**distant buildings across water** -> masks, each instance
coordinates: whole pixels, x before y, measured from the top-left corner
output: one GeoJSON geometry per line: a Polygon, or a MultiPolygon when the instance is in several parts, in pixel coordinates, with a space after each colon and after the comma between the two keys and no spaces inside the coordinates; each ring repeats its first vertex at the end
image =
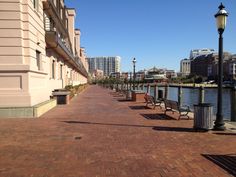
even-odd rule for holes
{"type": "Polygon", "coordinates": [[[114,56],[116,57],[88,57],[87,59],[89,66],[89,71],[91,75],[94,75],[99,69],[99,76],[101,76],[101,71],[102,71],[104,76],[108,76],[112,73],[120,72],[121,70],[121,58],[118,56],[114,56]]]}
{"type": "MultiPolygon", "coordinates": [[[[136,72],[135,75],[135,81],[156,82],[161,82],[166,81],[171,78],[173,78],[177,76],[176,72],[173,70],[169,70],[165,68],[161,68],[153,67],[153,68],[141,70],[136,72]]],[[[133,80],[134,77],[133,72],[125,72],[119,73],[121,72],[115,72],[117,73],[112,73],[111,72],[110,77],[118,79],[131,80],[133,80]]]]}
{"type": "Polygon", "coordinates": [[[184,76],[188,76],[190,73],[191,64],[190,59],[184,58],[186,59],[182,59],[180,62],[180,71],[183,77],[184,76]]]}
{"type": "Polygon", "coordinates": [[[194,49],[190,51],[190,57],[188,58],[193,59],[197,57],[202,55],[206,55],[214,53],[216,51],[213,49],[209,49],[206,48],[202,49],[194,49]]]}
{"type": "MultiPolygon", "coordinates": [[[[190,74],[192,75],[196,75],[204,77],[208,79],[213,79],[213,80],[217,79],[218,71],[218,53],[216,52],[212,49],[195,49],[190,51],[190,57],[189,59],[185,58],[180,61],[180,72],[182,76],[186,76],[190,74]]],[[[236,55],[228,52],[224,52],[223,59],[223,66],[224,80],[231,80],[231,81],[236,79],[236,55]]]]}

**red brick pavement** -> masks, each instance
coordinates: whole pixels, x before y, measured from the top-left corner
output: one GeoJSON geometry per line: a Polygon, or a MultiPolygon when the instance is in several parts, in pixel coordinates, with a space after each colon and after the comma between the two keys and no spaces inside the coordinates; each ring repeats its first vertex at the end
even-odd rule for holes
{"type": "Polygon", "coordinates": [[[109,90],[96,86],[91,86],[73,100],[69,105],[62,106],[58,106],[42,116],[40,119],[0,119],[0,177],[179,177],[223,177],[234,176],[205,157],[221,157],[235,159],[236,149],[236,135],[229,132],[219,134],[215,132],[194,132],[192,128],[193,121],[181,119],[180,121],[173,119],[178,115],[172,115],[164,116],[162,111],[159,107],[155,110],[144,108],[144,103],[138,103],[123,101],[121,97],[109,90]]]}

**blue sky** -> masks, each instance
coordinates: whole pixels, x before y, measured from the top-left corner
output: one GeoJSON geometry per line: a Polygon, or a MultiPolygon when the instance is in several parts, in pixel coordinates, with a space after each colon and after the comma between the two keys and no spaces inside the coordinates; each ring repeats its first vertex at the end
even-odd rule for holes
{"type": "Polygon", "coordinates": [[[136,65],[138,70],[155,66],[162,67],[179,71],[179,63],[181,59],[188,57],[191,49],[206,48],[212,48],[218,51],[218,34],[216,28],[214,15],[218,10],[220,2],[224,4],[229,14],[227,25],[224,35],[224,50],[232,53],[236,53],[236,0],[158,0],[65,0],[66,7],[75,8],[77,13],[76,20],[76,28],[80,29],[82,34],[81,39],[81,45],[86,48],[87,57],[102,56],[120,56],[122,59],[122,71],[132,71],[132,60],[134,56],[137,61],[136,65]]]}

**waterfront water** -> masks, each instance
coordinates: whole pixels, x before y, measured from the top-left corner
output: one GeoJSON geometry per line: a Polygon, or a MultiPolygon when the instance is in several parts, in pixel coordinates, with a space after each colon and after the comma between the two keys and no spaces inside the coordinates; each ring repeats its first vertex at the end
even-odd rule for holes
{"type": "MultiPolygon", "coordinates": [[[[194,108],[194,104],[198,104],[199,98],[199,89],[195,88],[182,88],[182,105],[186,105],[190,106],[191,110],[195,109],[194,108]]],[[[230,98],[230,89],[223,89],[223,105],[222,103],[223,111],[223,116],[225,120],[230,120],[230,114],[231,109],[230,98]]],[[[205,88],[205,103],[212,103],[213,105],[214,114],[216,114],[217,102],[217,89],[215,88],[205,88]]],[[[178,101],[178,88],[176,87],[168,87],[168,92],[167,99],[178,101]]],[[[154,95],[154,89],[155,88],[151,87],[150,92],[151,95],[154,95]]],[[[160,87],[157,89],[162,90],[164,94],[164,87],[160,87]]],[[[146,92],[146,87],[145,90],[146,92]]]]}

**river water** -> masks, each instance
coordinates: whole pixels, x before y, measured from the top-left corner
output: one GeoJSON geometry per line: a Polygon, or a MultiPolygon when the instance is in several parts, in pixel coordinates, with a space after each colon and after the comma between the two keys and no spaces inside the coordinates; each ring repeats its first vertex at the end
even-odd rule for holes
{"type": "MultiPolygon", "coordinates": [[[[186,105],[190,106],[191,110],[195,109],[194,108],[194,104],[198,104],[199,98],[199,89],[195,88],[182,88],[182,105],[186,105]]],[[[231,109],[230,96],[230,89],[225,89],[227,88],[223,89],[223,102],[222,106],[223,116],[225,120],[230,120],[231,109]]],[[[217,107],[217,88],[205,88],[205,103],[209,103],[213,104],[214,115],[215,113],[216,115],[217,107]]],[[[178,101],[178,88],[176,87],[168,87],[168,92],[167,99],[178,101]]],[[[154,95],[154,89],[155,88],[151,87],[150,92],[151,95],[154,95]]],[[[160,87],[157,89],[162,90],[164,94],[164,87],[160,87]]],[[[146,87],[145,90],[146,92],[146,87]]]]}

